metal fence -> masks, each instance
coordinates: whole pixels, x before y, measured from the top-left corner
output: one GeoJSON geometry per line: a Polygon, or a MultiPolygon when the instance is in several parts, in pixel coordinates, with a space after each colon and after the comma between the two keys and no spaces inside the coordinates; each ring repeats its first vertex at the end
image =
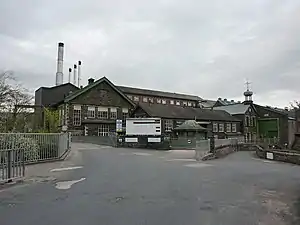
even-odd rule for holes
{"type": "Polygon", "coordinates": [[[3,149],[1,150],[0,151],[0,182],[6,182],[11,180],[14,179],[23,177],[25,174],[25,166],[24,153],[24,149],[3,149]]]}
{"type": "Polygon", "coordinates": [[[22,149],[24,152],[24,159],[25,163],[32,163],[51,160],[60,159],[66,152],[70,148],[71,142],[71,135],[68,133],[56,133],[52,134],[38,133],[0,133],[0,152],[9,149],[18,150],[22,149]]]}
{"type": "Polygon", "coordinates": [[[200,158],[209,152],[210,152],[210,148],[211,142],[210,144],[210,139],[206,140],[196,140],[195,156],[196,160],[200,160],[200,158]]]}

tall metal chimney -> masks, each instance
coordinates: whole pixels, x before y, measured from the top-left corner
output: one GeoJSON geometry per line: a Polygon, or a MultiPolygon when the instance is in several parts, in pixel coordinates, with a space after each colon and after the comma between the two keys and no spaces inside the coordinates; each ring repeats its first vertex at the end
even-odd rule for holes
{"type": "Polygon", "coordinates": [[[76,87],[77,75],[77,66],[78,65],[74,64],[74,68],[73,73],[74,73],[73,78],[73,83],[76,87]]]}
{"type": "Polygon", "coordinates": [[[69,77],[68,82],[71,83],[72,69],[73,68],[69,68],[69,77]]]}
{"type": "Polygon", "coordinates": [[[80,87],[81,73],[81,61],[78,61],[78,87],[80,87]]]}
{"type": "Polygon", "coordinates": [[[57,64],[56,81],[56,86],[63,84],[63,64],[64,48],[64,43],[60,42],[59,44],[58,42],[58,53],[57,64]]]}

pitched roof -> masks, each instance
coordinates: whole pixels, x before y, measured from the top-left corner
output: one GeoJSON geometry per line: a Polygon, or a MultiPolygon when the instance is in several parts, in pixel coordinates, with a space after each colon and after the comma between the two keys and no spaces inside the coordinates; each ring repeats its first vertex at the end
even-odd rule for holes
{"type": "Polygon", "coordinates": [[[188,130],[192,131],[190,130],[194,131],[207,130],[207,129],[198,124],[195,120],[188,120],[186,121],[177,127],[173,129],[176,130],[188,130]]]}
{"type": "Polygon", "coordinates": [[[163,97],[167,98],[182,99],[196,101],[200,101],[203,99],[198,96],[176,93],[167,92],[154,90],[145,89],[137,88],[122,86],[115,86],[117,87],[123,92],[125,93],[134,95],[135,94],[139,95],[154,96],[158,96],[163,98],[163,97]]]}
{"type": "Polygon", "coordinates": [[[238,103],[229,105],[215,107],[212,109],[219,110],[224,110],[230,114],[233,115],[239,114],[243,114],[249,109],[250,105],[245,105],[242,103],[238,103]]]}
{"type": "Polygon", "coordinates": [[[201,105],[205,108],[212,108],[216,103],[216,101],[214,100],[203,99],[202,101],[201,99],[201,105]]]}
{"type": "Polygon", "coordinates": [[[73,93],[65,98],[65,102],[67,102],[79,96],[89,90],[95,87],[101,83],[104,82],[108,83],[115,91],[128,101],[131,105],[135,106],[135,103],[134,103],[118,88],[110,81],[105,77],[102,77],[96,81],[73,93]]]}
{"type": "Polygon", "coordinates": [[[286,116],[288,115],[288,111],[277,109],[279,108],[273,108],[269,106],[263,106],[256,104],[254,104],[255,107],[260,108],[264,108],[265,110],[269,110],[269,111],[285,116],[286,114],[286,116]]]}
{"type": "Polygon", "coordinates": [[[189,120],[193,119],[213,121],[240,121],[226,112],[221,110],[214,110],[198,108],[190,107],[184,107],[173,105],[156,104],[146,103],[139,103],[137,107],[141,107],[148,115],[152,117],[156,117],[172,119],[184,119],[189,120]]]}

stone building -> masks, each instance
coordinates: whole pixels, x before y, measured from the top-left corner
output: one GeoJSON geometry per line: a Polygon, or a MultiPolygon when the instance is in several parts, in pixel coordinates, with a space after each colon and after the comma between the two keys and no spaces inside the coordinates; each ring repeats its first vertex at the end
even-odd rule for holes
{"type": "Polygon", "coordinates": [[[245,141],[252,141],[257,139],[258,133],[258,114],[256,109],[253,104],[252,97],[252,92],[247,89],[248,90],[244,92],[245,100],[243,103],[238,102],[230,101],[219,99],[218,100],[213,108],[215,110],[224,110],[233,116],[242,121],[240,129],[241,133],[245,136],[245,141]]]}
{"type": "Polygon", "coordinates": [[[126,94],[129,99],[136,103],[142,102],[143,103],[159,104],[168,105],[172,105],[188,107],[200,107],[200,104],[202,100],[200,97],[192,95],[183,94],[166,92],[160,91],[137,88],[121,86],[116,86],[125,94],[126,94]]]}
{"type": "Polygon", "coordinates": [[[214,110],[198,108],[188,107],[182,107],[174,105],[153,104],[149,103],[139,103],[135,109],[131,112],[131,117],[141,118],[150,117],[156,117],[162,119],[162,133],[165,134],[171,133],[173,129],[181,124],[187,120],[196,120],[201,126],[210,130],[216,138],[223,138],[233,136],[240,136],[240,125],[241,121],[228,113],[222,110],[214,110]]]}

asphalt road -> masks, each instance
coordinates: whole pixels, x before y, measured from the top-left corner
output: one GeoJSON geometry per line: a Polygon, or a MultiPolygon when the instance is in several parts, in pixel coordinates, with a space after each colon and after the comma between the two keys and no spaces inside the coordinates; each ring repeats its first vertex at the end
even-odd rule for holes
{"type": "Polygon", "coordinates": [[[78,168],[65,171],[48,172],[57,178],[33,181],[0,191],[0,225],[52,225],[56,224],[69,225],[97,225],[101,224],[110,225],[170,225],[253,225],[266,225],[299,224],[300,208],[298,204],[300,196],[300,167],[292,165],[255,159],[250,152],[241,152],[233,154],[223,159],[198,163],[188,159],[188,154],[182,153],[172,153],[131,149],[100,148],[95,145],[77,145],[81,159],[76,161],[78,168]],[[66,185],[65,181],[74,181],[72,185],[66,185]]]}

